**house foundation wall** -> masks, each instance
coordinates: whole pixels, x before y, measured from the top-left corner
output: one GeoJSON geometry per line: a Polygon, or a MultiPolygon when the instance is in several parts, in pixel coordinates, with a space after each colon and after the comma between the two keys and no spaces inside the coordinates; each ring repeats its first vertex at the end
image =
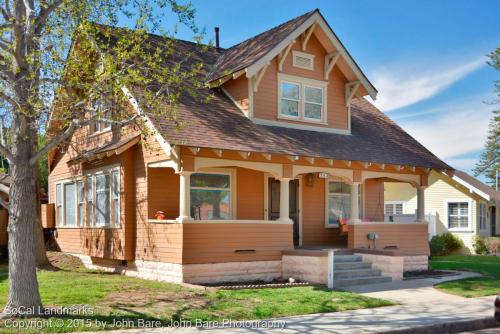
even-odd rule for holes
{"type": "Polygon", "coordinates": [[[282,275],[284,279],[292,278],[318,284],[327,284],[328,268],[327,256],[303,256],[283,255],[282,260],[282,275]]]}
{"type": "Polygon", "coordinates": [[[393,281],[400,281],[403,279],[404,265],[404,256],[395,256],[375,254],[355,253],[356,255],[360,255],[364,262],[371,263],[374,269],[379,269],[383,276],[391,277],[393,281]]]}
{"type": "Polygon", "coordinates": [[[412,271],[427,270],[428,268],[428,257],[424,255],[419,255],[421,256],[405,256],[404,259],[404,271],[412,271]]]}
{"type": "Polygon", "coordinates": [[[268,282],[278,279],[282,277],[282,261],[253,261],[251,262],[231,262],[221,263],[199,264],[188,264],[183,266],[183,281],[187,283],[208,283],[233,282],[264,281],[268,282]]]}

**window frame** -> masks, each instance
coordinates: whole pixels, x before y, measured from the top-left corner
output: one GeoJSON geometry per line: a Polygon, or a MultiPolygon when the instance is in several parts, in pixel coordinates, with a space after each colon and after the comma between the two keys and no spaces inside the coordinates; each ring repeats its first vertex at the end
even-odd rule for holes
{"type": "Polygon", "coordinates": [[[56,228],[85,228],[108,229],[118,229],[122,228],[122,208],[121,197],[123,193],[122,187],[121,164],[114,164],[96,169],[85,171],[84,175],[73,178],[60,180],[54,182],[56,191],[54,200],[56,207],[56,211],[58,206],[57,199],[57,186],[61,184],[62,202],[62,219],[56,218],[56,228]],[[96,212],[95,208],[96,200],[96,175],[106,174],[107,172],[110,176],[109,196],[110,200],[110,225],[96,226],[96,212]],[[70,183],[75,184],[75,193],[74,197],[76,212],[76,225],[67,225],[65,221],[65,197],[64,184],[68,184],[70,183]],[[114,223],[114,217],[113,196],[112,173],[118,170],[119,178],[119,183],[120,189],[118,193],[119,208],[120,214],[120,223],[117,227],[114,223]],[[78,182],[83,182],[84,188],[84,198],[83,202],[84,210],[84,215],[83,224],[80,225],[78,194],[77,186],[78,182]],[[91,178],[92,190],[92,201],[89,203],[89,194],[88,183],[89,177],[91,178]],[[92,206],[88,204],[92,202],[92,206]]]}
{"type": "Polygon", "coordinates": [[[487,207],[486,203],[479,203],[478,209],[479,229],[479,230],[484,231],[488,230],[487,229],[487,207]]]}
{"type": "Polygon", "coordinates": [[[327,101],[328,89],[327,91],[328,82],[301,77],[278,73],[278,100],[277,119],[297,121],[308,123],[327,125],[328,120],[327,113],[327,101]],[[285,115],[281,113],[282,99],[296,101],[292,99],[282,97],[282,83],[298,85],[299,87],[298,116],[285,115]],[[306,102],[305,97],[305,91],[306,87],[321,89],[322,93],[321,115],[320,119],[311,118],[305,116],[305,107],[306,103],[318,105],[318,103],[312,102],[306,102]]]}
{"type": "MultiPolygon", "coordinates": [[[[385,210],[386,210],[386,205],[393,205],[393,208],[394,212],[395,212],[395,205],[397,205],[401,204],[402,206],[402,213],[400,214],[404,215],[405,214],[406,206],[406,202],[404,201],[384,201],[384,215],[386,216],[388,215],[385,210]]],[[[398,213],[393,213],[392,216],[397,215],[397,214],[398,213]]]]}
{"type": "MultiPolygon", "coordinates": [[[[90,132],[89,130],[91,136],[100,134],[111,131],[111,123],[105,122],[106,121],[101,121],[101,117],[94,119],[94,121],[90,122],[89,128],[90,132]]],[[[101,112],[101,107],[102,109],[103,104],[101,101],[97,100],[93,102],[93,110],[90,114],[91,119],[101,112]]],[[[109,110],[109,113],[111,113],[111,110],[109,110]]]]}
{"type": "Polygon", "coordinates": [[[81,177],[72,178],[61,180],[55,182],[55,190],[56,188],[55,196],[56,218],[55,224],[57,228],[80,228],[79,222],[78,205],[78,196],[77,185],[80,180],[81,182],[81,177]],[[75,204],[75,225],[67,225],[66,218],[66,195],[65,186],[69,184],[74,184],[75,188],[75,192],[73,197],[75,204]],[[62,202],[58,204],[57,187],[60,186],[61,192],[61,197],[62,202]],[[62,209],[61,210],[62,214],[59,216],[58,209],[59,205],[62,209]]]}
{"type": "MultiPolygon", "coordinates": [[[[191,189],[204,190],[225,190],[229,189],[229,202],[231,217],[227,219],[223,219],[195,220],[198,221],[216,221],[220,220],[222,221],[233,220],[237,219],[236,210],[237,205],[236,200],[236,178],[235,171],[231,169],[222,169],[212,168],[208,170],[201,169],[195,172],[196,173],[191,174],[190,179],[195,174],[206,174],[221,175],[225,175],[229,176],[229,188],[219,188],[211,187],[207,188],[201,187],[191,187],[191,184],[189,184],[190,208],[191,211],[191,202],[192,204],[191,195],[191,189]]],[[[193,219],[196,217],[192,217],[193,219]]]]}
{"type": "Polygon", "coordinates": [[[445,215],[446,225],[445,225],[448,231],[457,232],[471,232],[473,231],[472,220],[472,200],[462,199],[446,199],[444,203],[444,209],[445,215]],[[468,208],[468,212],[467,216],[468,220],[468,224],[467,227],[455,227],[451,228],[450,226],[449,215],[449,204],[451,204],[454,203],[467,204],[468,208]]]}
{"type": "MultiPolygon", "coordinates": [[[[329,186],[330,182],[337,182],[346,184],[349,187],[351,187],[351,183],[346,182],[345,180],[333,177],[334,178],[329,178],[325,179],[325,217],[324,228],[339,228],[339,223],[330,223],[329,218],[330,210],[329,203],[330,195],[329,186]]],[[[362,217],[363,207],[363,185],[360,183],[358,186],[358,204],[360,217],[362,217]]],[[[352,193],[350,190],[349,194],[339,193],[332,193],[335,194],[339,194],[344,195],[350,199],[352,193]]],[[[351,211],[348,215],[350,216],[351,211]]],[[[350,217],[347,219],[351,219],[350,217]]],[[[348,208],[351,209],[351,207],[348,208]]]]}

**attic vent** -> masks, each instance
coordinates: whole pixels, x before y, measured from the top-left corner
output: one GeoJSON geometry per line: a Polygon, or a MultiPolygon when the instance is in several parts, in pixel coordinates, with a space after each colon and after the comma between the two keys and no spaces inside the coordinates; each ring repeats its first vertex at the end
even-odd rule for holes
{"type": "Polygon", "coordinates": [[[314,55],[301,52],[297,51],[293,51],[293,66],[296,67],[310,70],[314,70],[314,55]]]}

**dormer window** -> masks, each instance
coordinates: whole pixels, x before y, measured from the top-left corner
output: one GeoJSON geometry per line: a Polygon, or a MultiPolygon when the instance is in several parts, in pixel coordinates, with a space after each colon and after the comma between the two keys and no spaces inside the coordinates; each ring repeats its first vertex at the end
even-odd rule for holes
{"type": "Polygon", "coordinates": [[[326,82],[280,74],[279,77],[279,118],[321,123],[326,123],[326,82]]]}
{"type": "Polygon", "coordinates": [[[92,110],[91,117],[94,121],[90,124],[90,130],[91,134],[104,132],[111,129],[111,124],[105,121],[101,121],[101,119],[110,119],[112,114],[109,105],[105,104],[100,101],[94,101],[92,110]]]}

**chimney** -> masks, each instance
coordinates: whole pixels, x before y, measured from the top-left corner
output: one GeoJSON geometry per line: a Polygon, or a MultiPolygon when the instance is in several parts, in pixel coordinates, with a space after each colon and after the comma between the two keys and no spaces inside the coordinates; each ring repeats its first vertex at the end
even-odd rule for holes
{"type": "Polygon", "coordinates": [[[215,36],[216,42],[215,40],[216,46],[217,50],[218,49],[220,48],[219,37],[219,32],[220,28],[218,27],[216,27],[214,28],[215,32],[215,36]]]}

